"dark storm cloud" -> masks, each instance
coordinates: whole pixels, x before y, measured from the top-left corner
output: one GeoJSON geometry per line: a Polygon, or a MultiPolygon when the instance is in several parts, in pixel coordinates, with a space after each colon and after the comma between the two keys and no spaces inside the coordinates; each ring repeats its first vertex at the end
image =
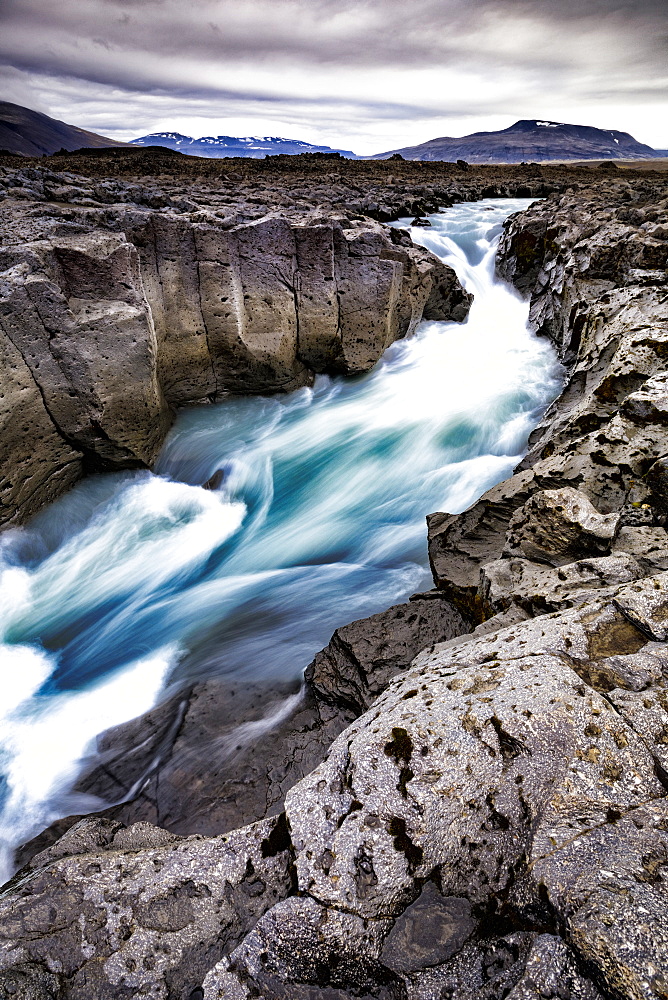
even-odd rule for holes
{"type": "Polygon", "coordinates": [[[174,98],[184,113],[213,100],[216,114],[260,113],[300,121],[322,109],[326,121],[419,120],[500,113],[533,104],[543,94],[559,106],[597,101],[630,105],[657,101],[664,97],[667,29],[665,0],[558,0],[342,0],[64,0],[49,5],[42,0],[4,0],[0,17],[0,59],[14,94],[31,88],[49,108],[49,79],[55,94],[70,91],[74,83],[96,90],[98,101],[123,106],[121,92],[174,98]]]}

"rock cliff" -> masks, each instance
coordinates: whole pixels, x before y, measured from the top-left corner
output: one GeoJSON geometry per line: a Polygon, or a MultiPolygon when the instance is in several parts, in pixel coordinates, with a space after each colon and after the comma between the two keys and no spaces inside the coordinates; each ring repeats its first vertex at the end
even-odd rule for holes
{"type": "MultiPolygon", "coordinates": [[[[556,344],[567,371],[564,390],[533,435],[529,454],[514,475],[461,515],[433,514],[428,528],[436,589],[373,618],[339,630],[307,671],[305,688],[258,757],[264,780],[246,797],[227,774],[232,809],[220,804],[219,822],[251,823],[221,837],[159,827],[171,800],[155,789],[122,815],[84,818],[30,860],[6,888],[0,904],[0,994],[22,998],[149,997],[167,1000],[423,1000],[509,997],[513,1000],[655,1000],[668,995],[668,546],[665,280],[668,267],[665,186],[621,181],[554,197],[509,220],[498,269],[531,297],[531,321],[556,344]]],[[[179,765],[178,739],[197,741],[197,726],[207,726],[207,690],[183,696],[176,740],[159,714],[144,731],[147,758],[164,745],[164,776],[167,787],[179,765]]],[[[118,780],[128,732],[108,735],[106,775],[92,774],[88,781],[118,780]]],[[[237,780],[252,772],[251,754],[241,754],[237,780]]]]}
{"type": "Polygon", "coordinates": [[[668,567],[661,463],[668,448],[663,407],[668,354],[665,291],[668,251],[665,198],[644,203],[623,184],[616,187],[614,201],[607,192],[586,199],[575,193],[536,204],[508,224],[499,253],[499,272],[531,296],[531,321],[540,333],[552,339],[567,370],[566,386],[532,435],[529,452],[514,476],[493,489],[462,515],[435,514],[429,520],[430,555],[437,587],[479,621],[515,603],[531,614],[567,607],[601,586],[623,582],[668,567]]]}
{"type": "Polygon", "coordinates": [[[312,382],[315,372],[357,373],[369,370],[390,343],[411,333],[422,318],[465,320],[471,296],[462,289],[453,271],[429,252],[413,245],[407,233],[366,220],[280,216],[273,212],[246,224],[230,225],[211,213],[165,212],[118,205],[102,210],[84,210],[74,227],[38,210],[38,233],[32,232],[23,201],[0,249],[0,348],[4,391],[0,404],[0,524],[21,521],[68,488],[85,471],[151,465],[165,437],[174,407],[211,401],[227,393],[287,391],[312,382]]]}

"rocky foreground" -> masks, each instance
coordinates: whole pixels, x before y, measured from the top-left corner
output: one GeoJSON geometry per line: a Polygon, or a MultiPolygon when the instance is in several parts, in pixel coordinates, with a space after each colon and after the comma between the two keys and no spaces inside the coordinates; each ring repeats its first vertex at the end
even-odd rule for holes
{"type": "MultiPolygon", "coordinates": [[[[353,1000],[466,1000],[472,999],[649,1000],[668,997],[668,313],[668,189],[662,177],[607,177],[595,184],[541,177],[556,193],[508,221],[499,256],[499,272],[530,297],[534,327],[554,342],[567,369],[564,392],[543,417],[520,469],[461,515],[432,514],[428,538],[436,588],[368,620],[341,628],[307,670],[304,690],[296,694],[263,740],[233,744],[218,719],[230,696],[245,698],[237,719],[256,720],[268,712],[261,692],[231,692],[210,682],[195,685],[146,717],[101,738],[102,763],[82,779],[82,788],[109,800],[133,797],[101,816],[70,820],[22,853],[22,869],[4,889],[0,906],[0,996],[50,1000],[144,996],[161,1000],[353,1000]]],[[[385,249],[397,246],[382,227],[360,219],[342,234],[385,249]]],[[[45,205],[9,195],[16,233],[29,217],[41,226],[45,205]]],[[[105,236],[145,266],[141,242],[119,237],[117,207],[105,236]]],[[[19,266],[10,291],[65,273],[19,266]]],[[[361,255],[402,264],[402,288],[416,251],[399,243],[401,258],[361,255]]],[[[53,211],[71,211],[103,218],[98,205],[66,209],[59,203],[53,211]]],[[[296,231],[288,205],[281,233],[296,231]]],[[[245,234],[250,219],[223,231],[245,234]]],[[[90,229],[71,238],[91,240],[90,229]]]]}

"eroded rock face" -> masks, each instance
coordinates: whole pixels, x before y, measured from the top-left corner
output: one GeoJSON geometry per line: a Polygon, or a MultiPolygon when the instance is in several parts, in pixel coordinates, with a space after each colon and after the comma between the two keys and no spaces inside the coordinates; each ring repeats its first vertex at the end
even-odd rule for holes
{"type": "Polygon", "coordinates": [[[274,215],[232,229],[215,217],[142,212],[122,207],[91,215],[78,235],[51,234],[37,242],[8,245],[0,249],[0,362],[4,357],[0,447],[6,449],[0,493],[0,524],[23,519],[77,480],[83,470],[152,465],[169,426],[174,406],[207,402],[230,392],[284,392],[311,382],[315,372],[359,373],[369,369],[393,341],[411,333],[422,318],[464,320],[472,297],[462,289],[452,270],[427,251],[412,244],[407,234],[367,221],[345,229],[339,220],[290,220],[274,215]],[[15,427],[22,420],[19,442],[15,427]]]}
{"type": "Polygon", "coordinates": [[[593,599],[582,608],[520,621],[491,632],[430,645],[332,745],[324,761],[287,793],[286,815],[220,838],[178,838],[147,823],[124,829],[117,821],[86,820],[40,856],[8,888],[0,909],[1,953],[6,976],[56,976],[62,998],[83,996],[81,983],[94,983],[101,997],[146,984],[149,995],[187,997],[200,986],[205,998],[417,998],[515,995],[533,997],[559,980],[562,997],[593,1000],[600,994],[642,999],[660,996],[668,955],[668,900],[664,870],[668,862],[668,781],[663,765],[668,727],[668,642],[655,638],[665,627],[668,585],[666,574],[617,588],[609,599],[593,599]],[[214,947],[207,936],[221,906],[233,908],[214,947]],[[167,942],[174,949],[148,971],[143,961],[167,942]],[[58,921],[41,924],[48,902],[57,900],[58,921]]]}
{"type": "Polygon", "coordinates": [[[562,566],[583,557],[595,557],[609,551],[618,519],[616,515],[601,515],[581,492],[569,486],[558,490],[544,490],[532,495],[528,501],[510,519],[506,535],[506,542],[502,555],[509,557],[517,557],[544,563],[553,566],[562,566]]]}
{"type": "Polygon", "coordinates": [[[0,904],[0,996],[70,998],[109,1000],[140,995],[157,998],[187,1000],[199,989],[208,969],[250,929],[261,914],[291,891],[289,842],[282,825],[273,819],[220,838],[178,838],[144,823],[128,828],[87,820],[66,835],[61,846],[36,860],[37,868],[24,873],[0,904]]]}
{"type": "Polygon", "coordinates": [[[336,220],[299,224],[275,215],[233,229],[222,227],[213,217],[205,222],[155,213],[147,220],[134,221],[127,234],[139,249],[147,297],[150,301],[160,347],[159,374],[170,403],[183,404],[228,392],[286,391],[308,383],[315,372],[360,372],[368,370],[392,341],[413,331],[420,318],[466,317],[468,299],[449,269],[396,232],[397,246],[382,227],[369,223],[345,230],[336,220]]]}
{"type": "MultiPolygon", "coordinates": [[[[626,553],[639,563],[642,575],[665,568],[666,478],[663,473],[668,440],[664,411],[668,349],[665,302],[668,245],[655,221],[668,207],[665,194],[644,207],[639,192],[621,183],[612,191],[584,196],[572,193],[538,203],[509,221],[499,250],[498,271],[531,297],[531,321],[538,331],[553,340],[566,367],[565,388],[531,436],[529,453],[511,478],[490,491],[461,515],[433,514],[429,520],[430,556],[436,582],[449,598],[480,620],[497,608],[498,602],[485,603],[487,594],[497,590],[501,573],[508,600],[516,579],[519,599],[539,611],[541,603],[527,598],[545,591],[581,591],[575,578],[582,575],[581,559],[590,561],[626,553]],[[559,573],[553,574],[554,588],[536,563],[560,567],[571,580],[567,588],[559,573]],[[514,569],[497,564],[497,560],[529,560],[514,569]]],[[[601,587],[621,581],[619,560],[583,567],[592,580],[600,573],[601,587]]],[[[546,601],[541,610],[561,605],[546,601]]]]}
{"type": "Polygon", "coordinates": [[[668,606],[663,577],[644,588],[663,597],[655,604],[633,585],[618,589],[612,600],[591,601],[586,609],[537,618],[421,654],[407,673],[395,679],[369,710],[336,740],[324,762],[288,793],[286,804],[300,889],[309,902],[290,899],[265,915],[251,935],[206,978],[206,998],[307,995],[307,987],[343,989],[352,983],[372,996],[432,997],[447,986],[449,996],[497,996],[514,989],[518,997],[536,995],[563,970],[563,997],[598,996],[597,982],[607,995],[657,997],[668,958],[668,898],[662,873],[666,863],[666,785],[657,775],[657,743],[641,732],[616,692],[642,686],[645,701],[664,697],[668,675],[668,648],[647,640],[668,606]],[[289,931],[291,920],[327,929],[302,944],[289,931]],[[261,957],[269,943],[273,954],[290,954],[290,961],[274,960],[269,979],[261,957]],[[535,930],[540,925],[565,931],[565,941],[535,930]],[[404,986],[382,978],[383,959],[404,986]],[[623,611],[633,600],[637,615],[633,625],[623,611]],[[429,925],[442,928],[430,944],[429,925]],[[498,935],[489,935],[490,912],[498,935]],[[337,930],[341,918],[352,930],[337,930]],[[610,677],[623,686],[611,691],[610,677]]]}
{"type": "Polygon", "coordinates": [[[415,595],[409,603],[397,605],[377,615],[355,622],[336,630],[328,646],[318,654],[306,671],[306,682],[314,691],[319,701],[341,708],[345,706],[355,715],[367,709],[395,675],[405,669],[419,652],[429,646],[469,631],[470,625],[452,605],[436,592],[426,595],[415,595]]]}
{"type": "MultiPolygon", "coordinates": [[[[438,592],[432,592],[335,631],[331,641],[307,669],[302,689],[235,683],[213,677],[181,690],[141,717],[101,734],[91,766],[79,778],[74,791],[99,798],[101,805],[118,802],[102,814],[110,821],[126,824],[150,822],[178,834],[217,834],[281,812],[287,790],[322,761],[336,736],[369,707],[391,678],[407,669],[418,651],[468,632],[469,624],[438,592]]],[[[58,838],[78,817],[56,823],[18,851],[17,863],[20,867],[58,838]]]]}
{"type": "Polygon", "coordinates": [[[169,422],[169,413],[156,374],[157,347],[149,305],[143,293],[138,252],[120,235],[93,233],[4,251],[2,263],[13,265],[4,272],[0,318],[4,336],[21,353],[42,396],[44,407],[63,437],[72,447],[99,460],[100,467],[150,463],[155,457],[169,422]]]}

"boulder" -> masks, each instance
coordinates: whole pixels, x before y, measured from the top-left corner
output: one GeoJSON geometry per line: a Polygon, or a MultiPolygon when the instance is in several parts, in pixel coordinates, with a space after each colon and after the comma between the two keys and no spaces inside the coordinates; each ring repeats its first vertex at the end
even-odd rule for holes
{"type": "Polygon", "coordinates": [[[611,587],[644,577],[643,569],[630,554],[622,552],[614,555],[581,560],[556,568],[524,559],[508,558],[486,563],[481,571],[480,600],[485,616],[508,610],[512,604],[521,606],[533,616],[574,606],[605,592],[611,587]]]}
{"type": "Polygon", "coordinates": [[[561,566],[579,559],[604,555],[609,551],[617,523],[616,515],[600,515],[585,495],[570,486],[557,490],[545,490],[534,493],[529,499],[511,518],[508,525],[503,555],[546,563],[552,566],[561,566]]]}
{"type": "MultiPolygon", "coordinates": [[[[292,785],[318,765],[339,733],[371,704],[393,676],[407,669],[417,652],[467,632],[469,623],[438,593],[416,596],[409,602],[337,630],[328,645],[307,669],[303,688],[234,682],[214,677],[177,690],[151,712],[99,735],[96,749],[73,791],[97,798],[104,809],[105,822],[132,824],[149,821],[177,834],[217,834],[281,812],[286,793],[292,785]]],[[[80,818],[73,816],[57,823],[17,851],[18,864],[30,863],[35,853],[44,851],[80,818]]]]}
{"type": "Polygon", "coordinates": [[[458,611],[439,594],[417,595],[408,603],[394,606],[384,612],[337,629],[327,647],[318,654],[306,670],[305,678],[320,701],[351,710],[356,715],[366,710],[396,674],[407,668],[418,652],[436,643],[445,641],[468,631],[470,626],[458,611]]]}
{"type": "MultiPolygon", "coordinates": [[[[622,612],[637,593],[633,584],[617,589],[612,600],[591,600],[586,607],[516,623],[493,633],[446,642],[420,654],[406,673],[397,676],[373,705],[336,740],[324,762],[287,794],[286,807],[301,897],[286,900],[265,914],[239,947],[208,974],[204,987],[206,1000],[228,997],[436,997],[558,996],[596,1000],[599,996],[660,997],[663,971],[668,961],[668,899],[661,873],[665,860],[666,792],[654,744],[634,726],[631,714],[610,701],[638,689],[662,699],[668,677],[666,642],[651,642],[622,612]],[[629,686],[611,690],[612,677],[629,686]]],[[[659,604],[643,605],[648,620],[660,617],[659,604]]],[[[666,582],[659,576],[646,586],[663,594],[666,582]]]]}
{"type": "Polygon", "coordinates": [[[146,994],[159,1000],[188,1000],[199,993],[206,973],[227,951],[231,951],[264,912],[291,892],[289,843],[283,821],[268,820],[221,838],[175,838],[141,823],[138,828],[70,831],[65,849],[42,858],[40,865],[17,876],[0,904],[0,995],[19,999],[73,998],[109,1000],[146,994]]]}

